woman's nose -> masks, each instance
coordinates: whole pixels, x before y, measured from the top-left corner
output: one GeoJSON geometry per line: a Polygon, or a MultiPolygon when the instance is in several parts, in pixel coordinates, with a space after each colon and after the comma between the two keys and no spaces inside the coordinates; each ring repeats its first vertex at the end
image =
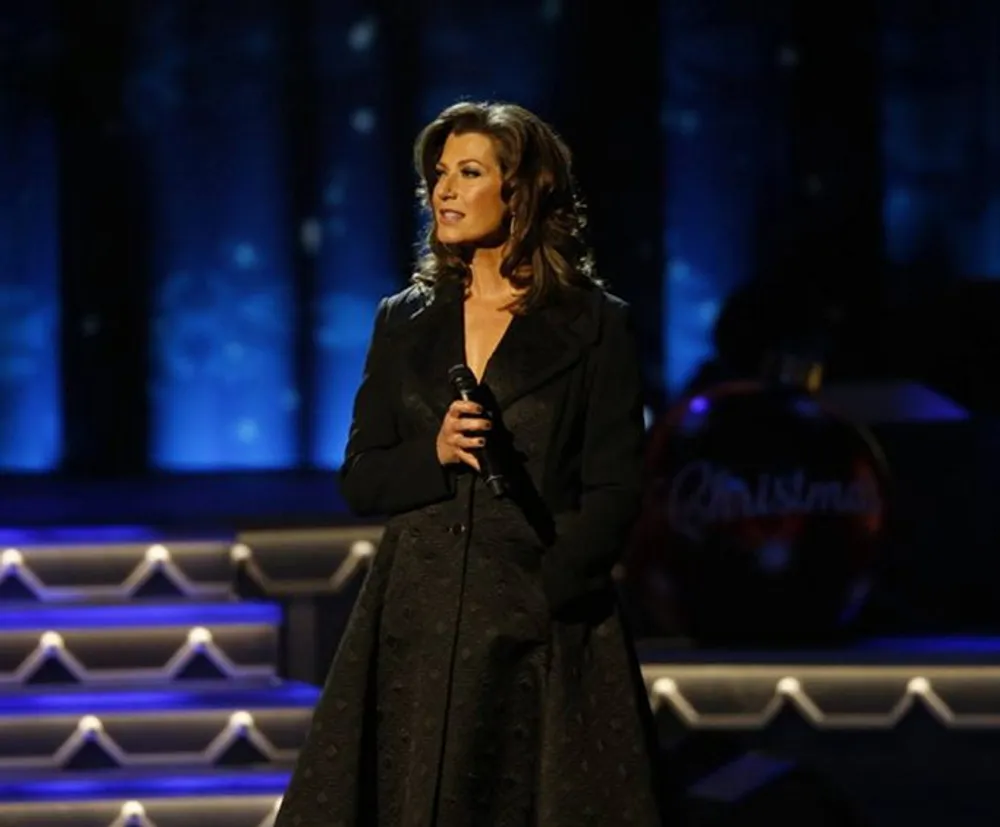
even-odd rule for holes
{"type": "Polygon", "coordinates": [[[447,200],[454,197],[454,190],[452,180],[450,176],[441,176],[438,182],[438,194],[440,198],[447,200]]]}

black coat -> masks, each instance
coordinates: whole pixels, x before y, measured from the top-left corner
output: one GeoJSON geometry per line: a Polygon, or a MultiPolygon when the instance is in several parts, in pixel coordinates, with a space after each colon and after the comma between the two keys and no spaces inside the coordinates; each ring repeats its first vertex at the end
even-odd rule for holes
{"type": "Polygon", "coordinates": [[[573,293],[515,318],[487,366],[483,382],[502,416],[490,439],[498,440],[515,493],[495,500],[476,474],[439,466],[434,440],[452,396],[446,372],[465,359],[461,291],[411,288],[381,303],[356,405],[342,479],[345,498],[357,515],[388,515],[384,536],[342,640],[275,827],[650,827],[659,824],[649,709],[631,644],[621,622],[610,577],[638,508],[643,430],[638,358],[625,304],[599,289],[573,293]]]}

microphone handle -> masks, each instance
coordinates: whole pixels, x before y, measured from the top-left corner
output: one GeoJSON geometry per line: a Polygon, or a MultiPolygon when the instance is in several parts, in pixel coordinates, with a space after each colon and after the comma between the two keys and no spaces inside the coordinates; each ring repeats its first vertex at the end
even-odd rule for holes
{"type": "Polygon", "coordinates": [[[500,475],[493,473],[485,478],[486,484],[493,495],[497,498],[502,498],[507,493],[507,489],[505,479],[500,475]]]}
{"type": "MultiPolygon", "coordinates": [[[[506,481],[503,475],[493,470],[492,463],[487,455],[486,447],[475,449],[472,452],[479,462],[481,475],[489,489],[495,498],[503,498],[507,493],[506,481]]],[[[463,401],[474,401],[471,393],[462,389],[459,394],[463,401]]],[[[493,419],[490,413],[484,409],[485,418],[493,419]]]]}

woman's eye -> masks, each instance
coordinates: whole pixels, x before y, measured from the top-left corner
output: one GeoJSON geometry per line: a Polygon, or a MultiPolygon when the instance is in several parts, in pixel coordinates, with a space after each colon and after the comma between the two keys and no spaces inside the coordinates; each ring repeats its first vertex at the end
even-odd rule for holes
{"type": "Polygon", "coordinates": [[[471,168],[467,168],[462,170],[463,177],[470,177],[472,178],[481,176],[478,170],[471,168]]]}

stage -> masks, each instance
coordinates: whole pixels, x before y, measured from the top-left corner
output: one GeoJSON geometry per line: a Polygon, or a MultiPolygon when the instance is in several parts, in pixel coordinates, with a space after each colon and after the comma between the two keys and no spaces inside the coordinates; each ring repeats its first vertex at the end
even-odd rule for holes
{"type": "MultiPolygon", "coordinates": [[[[0,570],[0,823],[14,827],[203,827],[206,815],[221,827],[268,827],[306,727],[322,673],[380,535],[378,525],[326,528],[180,534],[124,527],[7,532],[0,570]]],[[[1000,637],[877,637],[826,651],[736,652],[695,650],[677,641],[644,641],[639,644],[644,676],[668,754],[677,756],[692,802],[722,825],[732,808],[795,776],[835,790],[876,824],[932,823],[981,790],[1000,747],[1000,637]]],[[[966,809],[962,825],[996,824],[987,796],[979,796],[978,810],[966,809]]]]}

